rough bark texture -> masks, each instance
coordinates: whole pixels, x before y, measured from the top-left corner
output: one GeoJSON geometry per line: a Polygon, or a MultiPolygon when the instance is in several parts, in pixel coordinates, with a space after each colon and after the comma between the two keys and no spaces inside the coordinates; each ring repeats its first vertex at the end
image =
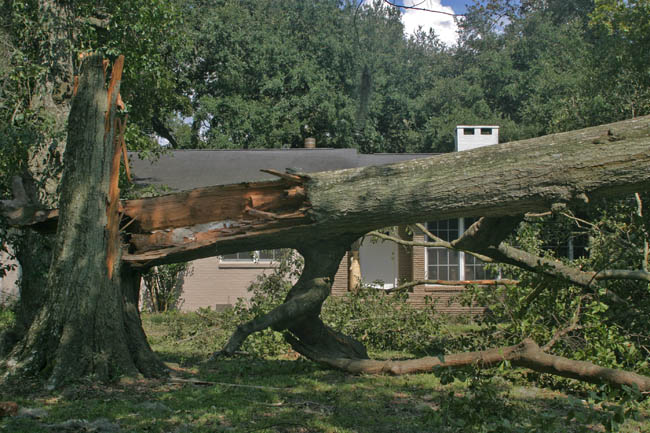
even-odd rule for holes
{"type": "Polygon", "coordinates": [[[305,245],[298,250],[303,256],[305,262],[303,272],[288,294],[284,302],[270,312],[239,326],[222,351],[214,355],[233,355],[250,334],[270,327],[277,331],[287,330],[285,337],[294,348],[305,347],[317,352],[321,351],[336,356],[343,356],[359,358],[367,358],[367,353],[362,344],[353,339],[335,331],[323,324],[319,317],[322,305],[331,292],[331,285],[339,264],[353,238],[348,240],[343,239],[338,242],[311,244],[305,245]]]}
{"type": "MultiPolygon", "coordinates": [[[[121,267],[118,259],[109,271],[106,258],[110,242],[119,242],[116,238],[109,236],[108,215],[110,172],[114,152],[113,121],[115,114],[114,97],[110,101],[104,85],[104,76],[101,58],[93,56],[86,60],[77,95],[71,109],[62,188],[60,215],[43,308],[38,313],[24,339],[16,345],[5,364],[9,378],[24,374],[40,376],[48,380],[50,386],[55,387],[81,376],[93,374],[102,380],[110,380],[122,375],[159,374],[164,373],[164,367],[154,356],[144,337],[135,306],[137,285],[134,274],[121,267]]],[[[116,82],[114,93],[115,97],[120,85],[116,82]]]]}
{"type": "Polygon", "coordinates": [[[498,348],[477,352],[469,352],[401,361],[389,360],[384,361],[364,359],[357,359],[329,357],[320,353],[311,351],[307,348],[301,347],[301,353],[313,360],[335,368],[357,374],[362,373],[371,374],[386,373],[396,375],[424,372],[429,372],[437,368],[446,367],[460,367],[474,365],[484,368],[494,367],[504,361],[510,361],[512,365],[529,368],[536,371],[598,384],[607,383],[617,386],[625,385],[632,387],[637,386],[641,392],[650,391],[650,377],[640,375],[630,372],[601,367],[589,362],[571,360],[566,358],[545,353],[540,348],[534,341],[527,339],[518,345],[498,348]]]}
{"type": "MultiPolygon", "coordinates": [[[[298,248],[304,240],[317,238],[327,240],[388,226],[464,216],[500,217],[545,211],[558,204],[584,203],[588,196],[617,196],[650,189],[650,115],[622,122],[527,140],[388,165],[300,175],[276,173],[282,180],[210,187],[153,198],[122,202],[121,211],[129,218],[130,248],[122,259],[135,267],[145,267],[249,250],[275,248],[298,248]]],[[[32,222],[56,219],[56,212],[32,214],[32,222]]],[[[28,211],[22,218],[30,220],[28,211]]]]}
{"type": "MultiPolygon", "coordinates": [[[[650,117],[643,117],[618,123],[478,149],[383,166],[369,167],[295,176],[299,180],[278,187],[279,192],[286,191],[291,185],[304,187],[304,199],[299,207],[301,215],[289,226],[249,225],[235,233],[207,231],[203,228],[182,222],[166,228],[186,231],[187,235],[163,242],[142,238],[123,259],[137,266],[149,266],[161,263],[189,260],[214,255],[215,247],[221,253],[268,248],[296,248],[306,238],[330,239],[355,233],[361,233],[387,226],[463,216],[506,216],[547,210],[557,203],[583,202],[588,196],[616,196],[650,189],[650,117]]],[[[197,199],[186,199],[187,193],[165,196],[165,202],[177,200],[187,214],[201,214],[205,203],[197,199]]],[[[137,220],[147,221],[162,211],[153,200],[128,215],[137,220]]],[[[245,219],[242,213],[233,218],[211,220],[211,224],[227,224],[245,219]]],[[[274,206],[283,207],[283,199],[264,212],[275,214],[274,206]]],[[[266,215],[269,221],[273,221],[273,215],[266,215]]]]}

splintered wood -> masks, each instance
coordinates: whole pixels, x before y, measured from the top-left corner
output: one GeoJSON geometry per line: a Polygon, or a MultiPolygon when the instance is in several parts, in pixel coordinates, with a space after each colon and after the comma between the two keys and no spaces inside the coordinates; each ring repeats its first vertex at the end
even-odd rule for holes
{"type": "Polygon", "coordinates": [[[271,231],[307,222],[306,211],[310,208],[306,199],[304,188],[293,179],[283,179],[275,181],[214,186],[152,198],[126,201],[122,210],[124,215],[136,221],[133,228],[130,242],[133,249],[129,255],[156,258],[172,250],[177,251],[186,247],[214,243],[222,239],[234,239],[271,231]]]}
{"type": "MultiPolygon", "coordinates": [[[[113,155],[110,173],[108,197],[109,202],[107,210],[107,233],[109,238],[107,247],[106,262],[109,279],[112,278],[114,267],[119,255],[119,218],[118,214],[119,202],[119,171],[122,149],[122,145],[119,129],[120,124],[116,116],[117,101],[124,64],[124,56],[120,55],[115,62],[113,66],[110,83],[107,91],[108,107],[105,117],[104,147],[113,148],[113,155]]],[[[105,67],[104,72],[106,74],[107,63],[103,62],[105,67]]]]}

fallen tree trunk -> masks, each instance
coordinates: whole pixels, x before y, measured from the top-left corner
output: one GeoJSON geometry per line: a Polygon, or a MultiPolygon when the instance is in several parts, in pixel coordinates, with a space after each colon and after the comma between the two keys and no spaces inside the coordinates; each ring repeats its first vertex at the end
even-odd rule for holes
{"type": "MultiPolygon", "coordinates": [[[[297,247],[306,239],[329,239],[352,233],[362,233],[388,226],[459,217],[486,216],[498,217],[545,211],[557,204],[585,203],[589,196],[618,196],[650,189],[650,116],[601,126],[388,165],[300,175],[272,172],[280,178],[276,181],[215,186],[146,199],[123,201],[119,210],[124,216],[123,229],[130,234],[130,244],[122,259],[135,267],[148,267],[160,264],[178,262],[248,250],[297,247]]],[[[49,224],[57,218],[57,213],[17,206],[14,201],[5,201],[0,207],[4,215],[14,215],[16,224],[49,224]]]]}
{"type": "Polygon", "coordinates": [[[294,284],[283,303],[268,313],[239,326],[221,351],[214,354],[213,358],[233,355],[250,334],[270,327],[277,331],[289,330],[293,339],[314,353],[326,353],[330,355],[367,359],[368,355],[363,345],[355,340],[326,326],[319,317],[322,305],[329,295],[335,274],[342,258],[353,239],[341,238],[337,242],[312,244],[306,243],[299,250],[305,261],[304,268],[298,281],[294,284]]]}
{"type": "Polygon", "coordinates": [[[626,371],[601,367],[589,362],[574,360],[546,353],[530,338],[517,345],[497,348],[476,352],[469,352],[408,360],[378,360],[329,357],[304,345],[290,335],[285,336],[294,349],[312,360],[334,368],[356,374],[376,374],[385,373],[395,375],[430,372],[438,368],[456,368],[475,365],[481,368],[494,367],[505,361],[509,361],[513,366],[524,367],[539,372],[551,374],[597,384],[607,383],[619,387],[623,386],[636,387],[642,392],[650,392],[650,377],[626,371]]]}
{"type": "MultiPolygon", "coordinates": [[[[299,175],[272,182],[213,188],[239,188],[240,211],[211,221],[211,227],[167,224],[155,226],[162,234],[140,237],[123,259],[136,267],[200,258],[245,250],[273,248],[296,248],[306,239],[329,239],[352,233],[361,233],[387,226],[464,216],[502,216],[544,211],[557,203],[583,203],[587,196],[618,196],[650,188],[650,116],[613,124],[455,153],[388,165],[299,175]],[[269,185],[278,199],[260,212],[246,212],[247,190],[260,188],[262,184],[269,185]],[[291,196],[289,190],[301,187],[299,196],[291,196]]],[[[201,214],[205,203],[198,199],[187,200],[187,192],[146,200],[137,208],[124,204],[125,215],[138,221],[151,220],[150,214],[164,213],[170,201],[178,201],[187,215],[201,214]]]]}

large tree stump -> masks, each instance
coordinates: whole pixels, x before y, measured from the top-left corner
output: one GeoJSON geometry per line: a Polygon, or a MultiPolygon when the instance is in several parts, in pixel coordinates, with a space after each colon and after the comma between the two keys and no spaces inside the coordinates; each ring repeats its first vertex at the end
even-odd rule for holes
{"type": "Polygon", "coordinates": [[[119,259],[120,241],[117,235],[117,219],[109,209],[111,181],[115,185],[114,153],[116,148],[114,137],[115,100],[119,91],[119,68],[114,68],[111,86],[106,89],[101,57],[93,56],[85,60],[77,94],[72,103],[64,168],[59,222],[43,305],[36,315],[25,336],[13,349],[3,366],[10,378],[27,374],[45,378],[51,388],[83,376],[94,375],[101,380],[112,380],[124,375],[161,375],[167,370],[152,352],[142,331],[137,308],[138,275],[122,267],[119,259]]]}

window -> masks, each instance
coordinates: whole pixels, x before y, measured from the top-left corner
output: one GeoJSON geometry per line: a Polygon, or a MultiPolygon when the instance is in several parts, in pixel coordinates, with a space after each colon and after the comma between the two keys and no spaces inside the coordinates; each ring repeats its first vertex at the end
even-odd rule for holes
{"type": "MultiPolygon", "coordinates": [[[[459,268],[460,259],[459,252],[446,249],[447,248],[427,248],[428,258],[427,265],[428,279],[445,280],[455,280],[460,279],[459,268]]],[[[445,241],[451,241],[459,237],[459,219],[452,219],[450,220],[444,220],[428,223],[428,228],[431,233],[445,241]]],[[[433,241],[431,238],[427,240],[433,241]]]]}
{"type": "Polygon", "coordinates": [[[585,229],[576,226],[570,221],[564,218],[553,216],[543,220],[540,224],[542,244],[541,249],[552,253],[556,258],[565,258],[571,260],[588,256],[588,245],[589,243],[588,234],[585,229]]]}
{"type": "Polygon", "coordinates": [[[492,135],[492,128],[481,128],[480,132],[482,136],[483,135],[492,135]]]}
{"type": "Polygon", "coordinates": [[[463,135],[475,135],[475,133],[474,128],[463,128],[463,135]]]}
{"type": "MultiPolygon", "coordinates": [[[[485,263],[471,255],[461,252],[449,250],[441,247],[426,248],[426,269],[427,273],[426,278],[433,280],[474,280],[493,279],[496,277],[490,274],[485,268],[485,263]]],[[[476,221],[476,218],[460,218],[456,219],[444,220],[427,223],[427,227],[432,234],[446,241],[453,241],[476,221]]],[[[427,238],[428,242],[433,240],[427,238]]]]}
{"type": "Polygon", "coordinates": [[[260,250],[258,251],[239,252],[232,254],[226,254],[221,256],[221,262],[241,262],[250,263],[265,262],[276,261],[279,257],[281,250],[260,250]]]}

